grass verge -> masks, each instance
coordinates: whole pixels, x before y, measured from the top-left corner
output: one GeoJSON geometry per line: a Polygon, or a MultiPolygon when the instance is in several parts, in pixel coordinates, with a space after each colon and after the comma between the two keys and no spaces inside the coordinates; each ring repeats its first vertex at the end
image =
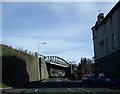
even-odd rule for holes
{"type": "Polygon", "coordinates": [[[0,83],[0,88],[8,88],[9,86],[1,82],[0,83]]]}

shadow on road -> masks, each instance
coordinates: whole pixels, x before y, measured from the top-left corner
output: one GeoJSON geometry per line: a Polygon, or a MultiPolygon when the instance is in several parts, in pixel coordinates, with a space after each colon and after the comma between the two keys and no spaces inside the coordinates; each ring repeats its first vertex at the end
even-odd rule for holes
{"type": "Polygon", "coordinates": [[[119,88],[114,86],[107,86],[101,85],[97,85],[93,83],[89,84],[91,83],[74,82],[33,82],[31,83],[27,83],[29,84],[19,86],[19,88],[107,88],[120,89],[120,86],[119,88]]]}

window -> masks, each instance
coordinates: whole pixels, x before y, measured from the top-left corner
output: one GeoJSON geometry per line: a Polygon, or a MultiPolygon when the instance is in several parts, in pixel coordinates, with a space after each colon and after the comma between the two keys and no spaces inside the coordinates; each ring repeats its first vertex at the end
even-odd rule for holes
{"type": "Polygon", "coordinates": [[[106,51],[108,54],[109,50],[109,39],[107,37],[106,42],[106,51]]]}
{"type": "Polygon", "coordinates": [[[110,20],[110,25],[112,26],[113,21],[113,17],[111,15],[110,20]]]}
{"type": "Polygon", "coordinates": [[[113,49],[116,48],[116,41],[115,34],[113,34],[112,37],[112,45],[113,49]]]}
{"type": "Polygon", "coordinates": [[[105,21],[104,27],[105,33],[106,31],[106,23],[105,21]]]}
{"type": "Polygon", "coordinates": [[[102,46],[104,45],[104,41],[102,41],[99,43],[101,47],[102,46]]]}
{"type": "Polygon", "coordinates": [[[110,31],[110,20],[108,20],[104,23],[104,27],[105,33],[109,31],[110,31]]]}

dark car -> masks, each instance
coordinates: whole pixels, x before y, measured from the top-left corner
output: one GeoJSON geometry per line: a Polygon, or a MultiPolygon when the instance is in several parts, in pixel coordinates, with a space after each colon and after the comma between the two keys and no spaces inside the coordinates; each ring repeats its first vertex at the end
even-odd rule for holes
{"type": "Polygon", "coordinates": [[[97,74],[88,74],[90,75],[85,75],[82,80],[83,83],[96,83],[99,75],[97,74]]]}
{"type": "Polygon", "coordinates": [[[118,85],[120,81],[120,79],[116,77],[108,75],[99,75],[98,78],[97,82],[98,84],[107,85],[118,85]]]}

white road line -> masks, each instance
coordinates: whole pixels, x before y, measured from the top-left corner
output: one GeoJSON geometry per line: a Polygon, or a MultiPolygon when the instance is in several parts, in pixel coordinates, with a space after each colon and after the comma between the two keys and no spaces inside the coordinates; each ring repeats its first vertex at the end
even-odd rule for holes
{"type": "Polygon", "coordinates": [[[34,91],[37,92],[39,90],[37,89],[34,91]]]}
{"type": "Polygon", "coordinates": [[[86,90],[86,92],[90,92],[92,91],[86,90]]]}
{"type": "Polygon", "coordinates": [[[5,88],[0,88],[0,90],[12,89],[12,87],[7,87],[5,88]]]}
{"type": "Polygon", "coordinates": [[[77,88],[80,89],[83,91],[87,92],[91,92],[92,93],[91,91],[81,88],[77,88]]]}
{"type": "Polygon", "coordinates": [[[41,81],[44,82],[46,82],[46,80],[41,81]]]}
{"type": "Polygon", "coordinates": [[[60,77],[59,80],[60,81],[61,81],[60,77]]]}
{"type": "Polygon", "coordinates": [[[27,91],[28,90],[25,90],[21,91],[21,93],[23,93],[27,91]]]}
{"type": "Polygon", "coordinates": [[[65,78],[66,80],[71,82],[69,79],[65,78]]]}
{"type": "Polygon", "coordinates": [[[59,78],[57,78],[57,81],[61,81],[61,79],[59,78]]]}
{"type": "Polygon", "coordinates": [[[72,89],[68,88],[67,88],[69,91],[74,92],[72,89]]]}
{"type": "Polygon", "coordinates": [[[84,91],[86,90],[82,88],[78,88],[81,89],[83,91],[84,91]]]}
{"type": "Polygon", "coordinates": [[[86,89],[80,88],[77,89],[81,89],[83,91],[88,92],[93,94],[97,94],[94,92],[92,92],[86,89]]]}
{"type": "Polygon", "coordinates": [[[57,79],[58,81],[58,78],[57,79]]]}
{"type": "Polygon", "coordinates": [[[83,90],[85,89],[79,88],[77,88],[83,90]]]}

